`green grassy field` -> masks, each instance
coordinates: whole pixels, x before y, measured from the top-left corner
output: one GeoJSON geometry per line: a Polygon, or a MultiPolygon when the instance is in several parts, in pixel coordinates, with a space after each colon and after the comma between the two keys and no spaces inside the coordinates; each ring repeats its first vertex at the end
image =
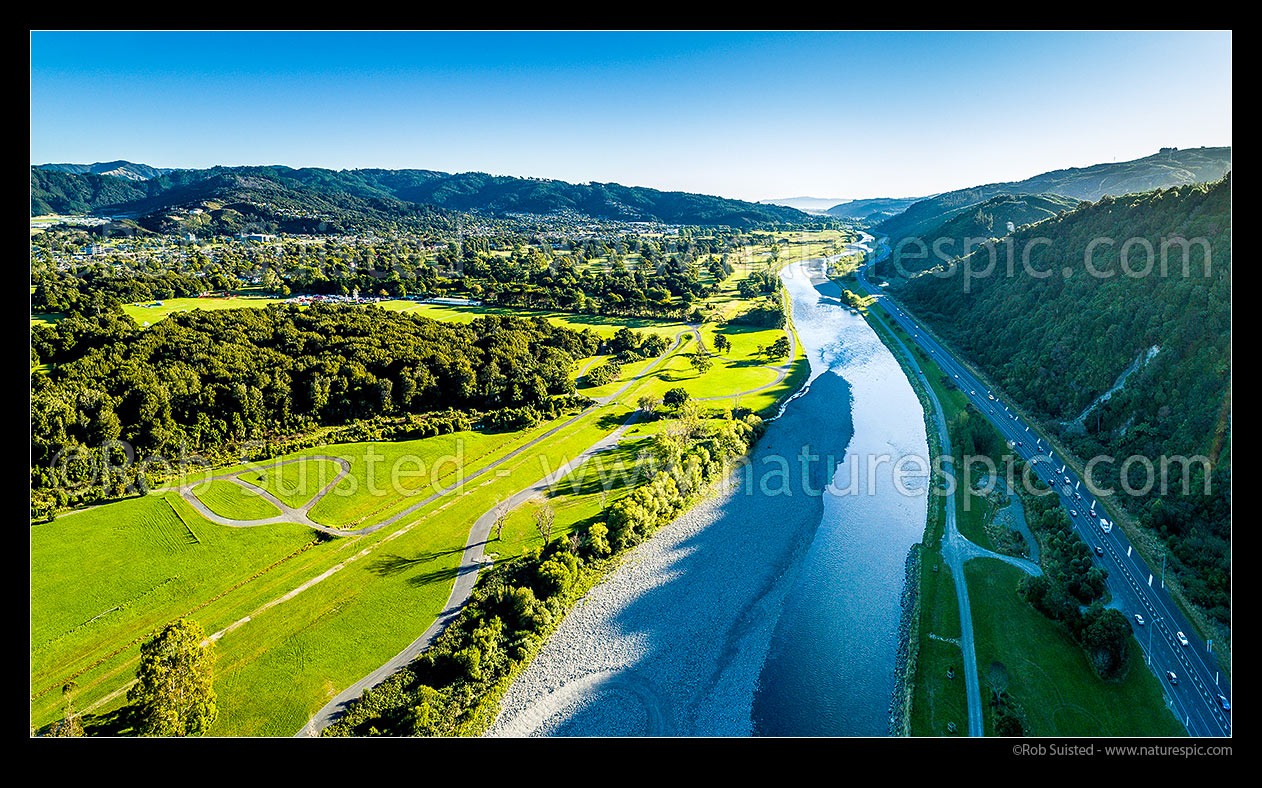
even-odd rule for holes
{"type": "Polygon", "coordinates": [[[248,520],[265,519],[278,516],[282,513],[274,505],[263,498],[257,492],[228,480],[215,480],[207,483],[199,484],[194,493],[212,512],[224,517],[240,520],[248,520]]]}
{"type": "Polygon", "coordinates": [[[156,323],[173,313],[200,309],[208,311],[242,308],[259,308],[278,303],[277,299],[259,295],[239,295],[225,298],[208,297],[175,298],[162,300],[162,306],[147,306],[130,303],[122,305],[123,311],[141,325],[156,323]]]}
{"type": "MultiPolygon", "coordinates": [[[[109,656],[164,624],[193,610],[201,601],[218,596],[270,564],[282,560],[313,542],[314,534],[307,528],[284,523],[258,528],[230,528],[205,521],[175,493],[165,493],[95,507],[31,527],[32,725],[50,721],[50,710],[60,702],[60,685],[103,660],[108,671],[109,656]]],[[[93,674],[79,680],[90,699],[93,674]]]]}
{"type": "Polygon", "coordinates": [[[977,559],[965,565],[973,611],[975,642],[986,715],[986,732],[993,736],[993,723],[986,680],[988,667],[999,662],[1007,670],[1009,694],[1019,703],[1034,736],[1182,736],[1187,734],[1166,706],[1159,681],[1144,664],[1140,647],[1132,639],[1129,671],[1121,681],[1103,681],[1096,676],[1083,651],[1062,626],[1043,616],[1019,598],[1015,590],[1022,575],[1021,570],[993,559],[977,559]]]}
{"type": "Polygon", "coordinates": [[[679,332],[686,329],[686,325],[676,321],[628,318],[586,314],[577,314],[548,310],[534,310],[489,306],[470,306],[435,304],[420,304],[410,301],[389,301],[378,304],[383,308],[418,315],[445,322],[466,323],[483,316],[491,315],[525,317],[543,317],[554,323],[577,330],[590,329],[602,337],[610,337],[621,328],[628,327],[640,332],[672,338],[679,332]]]}
{"type": "Polygon", "coordinates": [[[953,722],[961,736],[967,732],[967,704],[962,666],[962,654],[958,642],[945,642],[939,638],[958,639],[961,635],[957,600],[951,573],[935,551],[923,551],[920,578],[921,599],[920,642],[914,682],[911,731],[913,735],[949,735],[947,725],[953,722]],[[948,669],[954,672],[954,678],[948,678],[948,669]]]}
{"type": "Polygon", "coordinates": [[[240,478],[267,491],[289,506],[296,508],[301,506],[337,477],[340,469],[336,463],[323,459],[309,459],[303,461],[243,474],[240,478]]]}

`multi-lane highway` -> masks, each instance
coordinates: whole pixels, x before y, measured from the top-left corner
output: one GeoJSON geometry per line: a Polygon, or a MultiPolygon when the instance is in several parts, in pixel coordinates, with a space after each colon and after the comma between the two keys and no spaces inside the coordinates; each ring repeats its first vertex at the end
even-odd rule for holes
{"type": "MultiPolygon", "coordinates": [[[[994,424],[1016,454],[1032,464],[1040,478],[1056,490],[1080,535],[1092,550],[1096,561],[1107,571],[1111,606],[1123,611],[1130,622],[1136,638],[1164,689],[1173,711],[1193,736],[1229,736],[1231,732],[1230,690],[1211,649],[1198,636],[1163,587],[1160,569],[1154,575],[1119,527],[1115,527],[1103,504],[1088,490],[1069,465],[1055,455],[1032,427],[1010,410],[998,393],[986,388],[974,374],[924,330],[918,321],[867,279],[870,267],[890,255],[884,238],[857,274],[860,286],[877,299],[875,304],[909,335],[967,397],[974,406],[994,424]]],[[[1125,735],[1125,731],[1110,731],[1114,735],[1125,735]]]]}

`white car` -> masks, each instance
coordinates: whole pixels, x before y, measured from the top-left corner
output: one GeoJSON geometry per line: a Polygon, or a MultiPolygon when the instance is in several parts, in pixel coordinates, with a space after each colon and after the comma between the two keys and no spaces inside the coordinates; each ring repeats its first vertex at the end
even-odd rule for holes
{"type": "Polygon", "coordinates": [[[1185,635],[1180,631],[1176,633],[1176,638],[1182,647],[1189,647],[1189,641],[1185,635]]]}
{"type": "Polygon", "coordinates": [[[1134,617],[1135,620],[1138,625],[1142,626],[1145,624],[1145,620],[1142,615],[1137,613],[1134,617]]]}

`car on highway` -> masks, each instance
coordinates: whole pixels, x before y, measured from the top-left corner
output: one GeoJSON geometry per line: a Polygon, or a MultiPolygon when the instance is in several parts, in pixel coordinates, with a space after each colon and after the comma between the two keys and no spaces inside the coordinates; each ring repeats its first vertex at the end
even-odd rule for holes
{"type": "Polygon", "coordinates": [[[1076,509],[1071,509],[1070,512],[1071,517],[1077,518],[1078,514],[1078,513],[1076,509]]]}
{"type": "Polygon", "coordinates": [[[1218,702],[1221,708],[1225,711],[1231,711],[1231,705],[1228,699],[1222,694],[1217,695],[1218,702]]]}
{"type": "Polygon", "coordinates": [[[1104,548],[1098,545],[1095,549],[1095,553],[1100,556],[1104,555],[1104,548]]]}
{"type": "Polygon", "coordinates": [[[1112,528],[1112,524],[1107,520],[1103,518],[1100,518],[1100,526],[1103,533],[1107,534],[1111,533],[1112,528]]]}
{"type": "Polygon", "coordinates": [[[1171,685],[1177,685],[1179,680],[1177,674],[1172,671],[1167,671],[1166,676],[1169,681],[1171,685]]]}
{"type": "Polygon", "coordinates": [[[1145,623],[1145,620],[1142,615],[1138,613],[1134,615],[1135,622],[1142,627],[1145,623]]]}
{"type": "Polygon", "coordinates": [[[1189,647],[1189,641],[1182,631],[1178,631],[1176,634],[1176,638],[1182,647],[1189,647]]]}

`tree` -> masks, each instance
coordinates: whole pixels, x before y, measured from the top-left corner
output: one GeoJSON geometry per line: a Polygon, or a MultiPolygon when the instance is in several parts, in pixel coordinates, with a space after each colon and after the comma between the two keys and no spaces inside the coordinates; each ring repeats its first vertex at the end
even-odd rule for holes
{"type": "Polygon", "coordinates": [[[603,523],[594,523],[588,529],[586,543],[587,549],[589,554],[596,557],[601,557],[609,555],[611,550],[608,540],[608,529],[603,523]]]}
{"type": "Polygon", "coordinates": [[[210,644],[204,645],[205,635],[200,625],[180,618],[142,645],[136,684],[128,691],[128,700],[138,707],[141,723],[137,726],[142,735],[161,736],[204,735],[217,717],[216,697],[212,685],[212,657],[210,644]]]}
{"type": "Polygon", "coordinates": [[[704,349],[699,347],[689,358],[689,362],[692,367],[697,370],[699,375],[703,375],[711,369],[714,364],[704,349]]]}
{"type": "Polygon", "coordinates": [[[85,733],[80,715],[76,711],[74,706],[73,695],[77,687],[77,682],[69,681],[62,687],[62,693],[65,704],[65,714],[62,720],[52,726],[50,733],[53,737],[84,737],[85,733]]]}
{"type": "Polygon", "coordinates": [[[667,391],[663,397],[663,402],[667,407],[678,408],[688,401],[689,395],[687,391],[681,387],[676,387],[667,391]]]}
{"type": "Polygon", "coordinates": [[[731,347],[731,341],[725,334],[716,334],[714,338],[714,347],[717,352],[725,354],[729,352],[731,347]]]}
{"type": "Polygon", "coordinates": [[[533,513],[536,526],[540,533],[544,543],[546,545],[551,541],[553,528],[555,519],[555,510],[549,502],[541,499],[536,505],[533,513]]]}
{"type": "Polygon", "coordinates": [[[262,278],[262,287],[266,290],[273,293],[279,293],[283,285],[283,281],[273,268],[268,267],[265,271],[262,278]]]}
{"type": "Polygon", "coordinates": [[[637,404],[638,408],[646,415],[651,415],[661,403],[660,399],[650,394],[646,394],[639,397],[637,404]]]}
{"type": "Polygon", "coordinates": [[[771,345],[766,348],[765,352],[769,359],[780,360],[788,357],[791,349],[790,343],[787,336],[780,336],[771,345]]]}
{"type": "Polygon", "coordinates": [[[505,523],[510,510],[507,500],[502,500],[498,499],[495,508],[495,519],[492,529],[495,540],[500,540],[505,523]]]}

